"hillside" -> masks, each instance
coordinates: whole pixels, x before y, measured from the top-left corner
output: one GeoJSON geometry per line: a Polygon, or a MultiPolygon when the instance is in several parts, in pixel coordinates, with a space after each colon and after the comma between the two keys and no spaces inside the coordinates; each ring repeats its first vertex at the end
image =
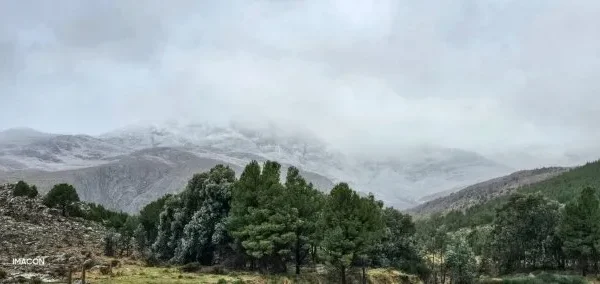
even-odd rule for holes
{"type": "Polygon", "coordinates": [[[64,278],[68,266],[80,266],[87,258],[102,255],[102,238],[107,230],[96,223],[78,218],[61,217],[59,210],[48,208],[42,204],[39,198],[31,199],[24,197],[12,197],[12,185],[0,185],[0,270],[6,271],[11,276],[8,280],[21,276],[28,278],[36,276],[49,281],[64,278]],[[41,266],[35,265],[12,265],[12,258],[37,258],[44,257],[46,265],[41,266]]]}
{"type": "Polygon", "coordinates": [[[402,209],[417,205],[422,197],[450,188],[461,187],[511,172],[510,168],[473,152],[432,146],[398,149],[393,158],[379,159],[368,155],[356,156],[345,154],[310,134],[291,131],[274,127],[260,129],[237,125],[221,126],[202,124],[165,124],[150,126],[132,126],[97,136],[81,135],[63,135],[43,133],[30,129],[14,129],[0,132],[0,182],[15,182],[20,179],[25,179],[39,185],[42,191],[48,190],[53,183],[62,182],[72,183],[81,191],[81,195],[85,200],[100,203],[110,208],[132,212],[165,193],[179,191],[184,187],[186,178],[193,174],[207,169],[216,163],[223,163],[238,169],[252,160],[264,161],[275,160],[286,166],[293,165],[299,168],[307,178],[322,190],[329,190],[334,183],[345,181],[363,193],[371,192],[391,206],[402,209]]]}
{"type": "Polygon", "coordinates": [[[519,171],[508,175],[472,185],[460,190],[424,203],[406,211],[419,215],[425,215],[435,213],[445,213],[451,210],[464,210],[475,205],[481,204],[498,197],[509,194],[517,188],[541,182],[567,172],[569,168],[552,167],[532,170],[519,171]]]}
{"type": "MultiPolygon", "coordinates": [[[[563,204],[573,199],[578,196],[584,187],[589,186],[600,190],[600,159],[564,172],[542,181],[522,186],[510,191],[513,193],[522,193],[526,194],[539,192],[544,196],[550,199],[555,200],[563,204]]],[[[486,224],[492,221],[494,217],[496,208],[506,203],[509,195],[503,194],[486,202],[474,205],[465,210],[452,210],[446,215],[441,217],[443,222],[450,228],[456,229],[469,226],[486,224]]]]}
{"type": "MultiPolygon", "coordinates": [[[[50,171],[20,171],[10,172],[0,175],[0,182],[15,182],[19,180],[24,180],[37,185],[41,193],[49,191],[53,185],[60,183],[69,183],[76,187],[80,196],[83,200],[99,203],[111,209],[129,212],[136,212],[150,202],[168,193],[175,193],[181,191],[185,186],[190,177],[197,173],[205,171],[224,161],[200,157],[183,149],[162,147],[137,151],[130,154],[115,157],[113,161],[96,166],[79,169],[49,172],[50,171]]],[[[334,184],[326,178],[315,173],[303,172],[307,179],[320,188],[328,190],[334,184]]],[[[241,168],[234,164],[229,164],[237,173],[241,173],[241,168]]]]}

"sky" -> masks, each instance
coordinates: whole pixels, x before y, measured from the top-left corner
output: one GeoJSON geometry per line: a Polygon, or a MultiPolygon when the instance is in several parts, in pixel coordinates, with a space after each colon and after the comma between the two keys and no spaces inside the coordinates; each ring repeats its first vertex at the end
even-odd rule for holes
{"type": "Polygon", "coordinates": [[[0,129],[27,127],[49,132],[99,134],[135,123],[159,122],[171,119],[193,122],[223,123],[233,120],[251,123],[275,122],[289,129],[299,128],[308,129],[326,141],[354,151],[390,151],[408,145],[431,144],[477,151],[484,154],[538,152],[542,155],[600,155],[600,4],[594,0],[565,1],[557,0],[454,0],[430,1],[367,0],[163,1],[104,0],[100,1],[59,0],[55,1],[7,0],[0,3],[0,129]]]}

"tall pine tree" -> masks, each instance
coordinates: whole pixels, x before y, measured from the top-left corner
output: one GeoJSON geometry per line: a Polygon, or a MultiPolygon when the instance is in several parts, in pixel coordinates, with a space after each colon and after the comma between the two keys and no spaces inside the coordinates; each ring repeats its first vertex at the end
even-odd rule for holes
{"type": "Polygon", "coordinates": [[[564,209],[564,213],[561,219],[558,232],[563,242],[563,249],[567,254],[578,262],[583,276],[587,274],[589,264],[593,261],[596,271],[600,248],[600,211],[599,200],[595,190],[590,187],[585,187],[577,199],[567,204],[564,209]]]}

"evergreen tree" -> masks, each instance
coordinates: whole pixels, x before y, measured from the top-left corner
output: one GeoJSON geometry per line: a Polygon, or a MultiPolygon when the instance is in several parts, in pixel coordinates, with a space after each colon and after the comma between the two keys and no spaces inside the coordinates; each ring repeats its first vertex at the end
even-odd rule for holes
{"type": "Polygon", "coordinates": [[[322,193],[313,188],[313,184],[307,184],[306,180],[301,176],[298,169],[291,166],[288,170],[285,183],[286,195],[285,201],[288,202],[290,207],[298,210],[298,217],[293,225],[293,229],[295,234],[295,242],[293,245],[293,256],[296,267],[296,274],[300,274],[300,267],[309,255],[311,249],[317,245],[318,239],[316,233],[320,210],[322,209],[324,198],[322,193]]]}
{"type": "Polygon", "coordinates": [[[30,186],[25,182],[21,180],[22,181],[18,181],[14,188],[12,192],[13,196],[28,196],[26,195],[30,194],[30,186]]]}
{"type": "Polygon", "coordinates": [[[289,206],[289,202],[286,202],[285,188],[280,184],[280,164],[270,161],[265,162],[262,172],[257,162],[253,161],[245,169],[235,187],[233,192],[231,216],[229,223],[231,233],[238,245],[253,261],[258,263],[259,267],[262,271],[271,270],[275,272],[286,272],[286,260],[291,253],[291,248],[295,241],[294,225],[298,218],[298,210],[289,206]]]}
{"type": "Polygon", "coordinates": [[[34,198],[38,196],[38,191],[36,185],[32,185],[29,189],[28,194],[27,192],[27,197],[30,198],[34,198]]]}
{"type": "Polygon", "coordinates": [[[146,235],[144,238],[146,244],[151,244],[155,242],[158,234],[159,217],[167,200],[174,195],[168,194],[144,206],[140,212],[139,216],[139,220],[141,224],[146,235]]]}
{"type": "Polygon", "coordinates": [[[172,226],[175,220],[175,216],[181,205],[181,202],[179,196],[175,196],[166,199],[163,210],[159,215],[159,220],[158,224],[156,241],[153,243],[152,247],[153,257],[162,261],[170,260],[174,254],[175,246],[170,241],[173,237],[174,234],[172,226]]]}
{"type": "Polygon", "coordinates": [[[46,195],[43,202],[46,206],[51,207],[56,207],[60,208],[63,216],[67,216],[68,211],[74,211],[74,203],[81,201],[75,189],[72,185],[62,183],[64,184],[56,184],[46,195]]]}
{"type": "MultiPolygon", "coordinates": [[[[372,247],[382,236],[383,225],[381,215],[381,203],[375,201],[372,196],[365,198],[361,198],[345,183],[340,183],[333,188],[327,200],[322,217],[322,223],[324,234],[324,238],[322,244],[324,255],[329,264],[339,270],[342,283],[346,283],[346,279],[347,271],[353,262],[358,262],[364,269],[367,261],[367,255],[372,249],[372,247]]],[[[363,271],[363,281],[365,280],[363,271]]]]}
{"type": "Polygon", "coordinates": [[[187,190],[183,196],[187,209],[191,211],[196,207],[197,211],[193,214],[190,221],[185,225],[182,238],[176,250],[175,256],[177,261],[181,263],[198,262],[205,265],[213,265],[215,255],[228,241],[227,236],[223,230],[221,230],[229,213],[230,208],[231,188],[235,180],[235,174],[231,168],[222,165],[218,165],[211,169],[208,175],[201,174],[194,177],[190,182],[187,190]]]}
{"type": "Polygon", "coordinates": [[[590,263],[594,263],[597,270],[597,265],[600,249],[600,211],[599,200],[595,190],[590,187],[585,187],[578,198],[565,206],[558,232],[563,241],[563,248],[567,255],[577,260],[583,276],[586,276],[587,270],[590,263]]]}

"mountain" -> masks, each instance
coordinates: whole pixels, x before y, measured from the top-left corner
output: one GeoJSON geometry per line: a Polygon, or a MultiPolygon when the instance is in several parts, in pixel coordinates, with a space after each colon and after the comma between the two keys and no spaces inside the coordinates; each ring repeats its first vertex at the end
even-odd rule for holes
{"type": "Polygon", "coordinates": [[[475,205],[481,204],[500,196],[509,194],[518,188],[523,186],[537,183],[557,176],[570,170],[571,168],[555,167],[530,170],[519,171],[506,176],[496,178],[469,186],[458,191],[449,193],[448,195],[435,198],[406,211],[420,215],[425,215],[435,213],[445,213],[454,210],[464,210],[475,205]]]}
{"type": "Polygon", "coordinates": [[[383,159],[345,154],[307,132],[294,132],[270,125],[265,127],[251,127],[234,124],[219,126],[207,124],[186,124],[169,123],[154,125],[136,125],[113,131],[99,136],[47,134],[30,130],[11,130],[0,132],[0,181],[14,182],[21,178],[38,185],[42,191],[59,182],[74,183],[84,199],[101,203],[111,208],[135,211],[148,202],[165,193],[181,190],[192,175],[208,169],[219,162],[231,165],[238,173],[251,160],[276,160],[285,167],[293,165],[299,168],[307,179],[323,190],[329,190],[336,182],[346,182],[363,193],[372,192],[389,205],[402,209],[417,205],[421,197],[455,187],[462,187],[494,177],[512,172],[512,168],[502,165],[473,152],[429,146],[405,148],[400,149],[389,158],[383,159]]]}

